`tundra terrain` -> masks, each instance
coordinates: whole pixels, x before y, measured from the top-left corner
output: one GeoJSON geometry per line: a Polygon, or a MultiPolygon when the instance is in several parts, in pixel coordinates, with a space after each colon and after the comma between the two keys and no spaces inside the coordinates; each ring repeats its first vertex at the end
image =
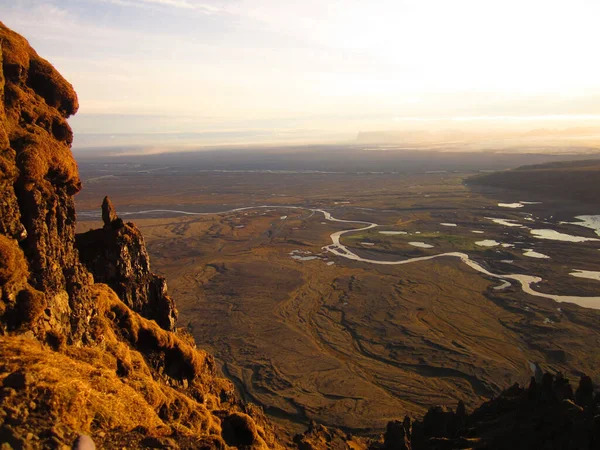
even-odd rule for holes
{"type": "Polygon", "coordinates": [[[86,190],[77,197],[79,232],[96,227],[103,195],[110,195],[122,219],[134,221],[145,237],[154,270],[166,277],[180,313],[178,325],[191,331],[199,345],[215,355],[224,375],[232,379],[243,397],[264,407],[267,414],[294,433],[312,419],[353,432],[377,433],[392,419],[406,413],[420,417],[431,405],[455,406],[462,399],[469,409],[514,383],[527,381],[536,371],[560,371],[574,380],[584,372],[600,383],[600,356],[595,350],[600,343],[600,285],[599,236],[592,229],[576,224],[578,215],[598,215],[598,204],[564,200],[538,192],[513,192],[502,187],[470,183],[478,168],[444,170],[426,163],[419,169],[376,172],[257,169],[206,170],[202,167],[136,163],[83,163],[79,164],[86,190]],[[513,274],[539,277],[528,294],[513,274]],[[535,230],[551,230],[580,242],[542,238],[535,230]],[[475,269],[455,254],[407,262],[401,262],[445,253],[464,254],[479,267],[475,269]],[[337,248],[330,235],[343,231],[337,248]]]}

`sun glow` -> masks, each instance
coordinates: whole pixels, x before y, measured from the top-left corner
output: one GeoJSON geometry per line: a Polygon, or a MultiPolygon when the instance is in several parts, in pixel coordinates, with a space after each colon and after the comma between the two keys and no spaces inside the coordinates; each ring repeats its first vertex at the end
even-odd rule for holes
{"type": "Polygon", "coordinates": [[[412,117],[431,122],[441,118],[455,122],[530,121],[568,125],[595,120],[600,111],[600,60],[595,56],[600,30],[595,23],[600,15],[600,2],[585,0],[562,1],[520,0],[489,1],[471,0],[323,1],[284,2],[272,0],[20,0],[0,5],[0,13],[8,25],[29,36],[40,52],[54,63],[74,84],[81,98],[81,114],[161,115],[194,117],[201,126],[232,128],[274,127],[311,127],[348,132],[399,125],[412,117]]]}

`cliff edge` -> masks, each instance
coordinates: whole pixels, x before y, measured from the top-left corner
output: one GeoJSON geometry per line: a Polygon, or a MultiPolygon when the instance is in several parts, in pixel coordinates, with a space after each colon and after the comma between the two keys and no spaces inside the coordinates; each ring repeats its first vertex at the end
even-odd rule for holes
{"type": "Polygon", "coordinates": [[[272,429],[258,408],[238,402],[231,382],[217,376],[213,356],[196,348],[192,338],[175,330],[176,308],[166,292],[166,281],[152,274],[143,240],[136,227],[111,216],[107,227],[79,238],[81,253],[76,249],[74,195],[82,189],[77,166],[70,149],[73,135],[66,119],[78,110],[78,100],[72,86],[20,36],[0,23],[0,257],[0,441],[10,448],[69,448],[79,435],[91,435],[97,448],[278,448],[272,429]]]}
{"type": "Polygon", "coordinates": [[[124,223],[117,215],[109,198],[105,196],[102,206],[102,214],[104,221],[104,227],[96,230],[92,230],[76,236],[76,244],[81,260],[94,276],[96,281],[108,284],[127,305],[142,316],[156,321],[164,330],[174,331],[178,314],[174,301],[167,293],[166,279],[151,273],[150,260],[141,232],[132,222],[124,223]]]}

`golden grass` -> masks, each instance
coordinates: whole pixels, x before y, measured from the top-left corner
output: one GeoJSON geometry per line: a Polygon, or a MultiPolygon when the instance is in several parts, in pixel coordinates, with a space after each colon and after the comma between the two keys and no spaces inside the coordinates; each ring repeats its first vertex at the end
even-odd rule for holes
{"type": "Polygon", "coordinates": [[[78,168],[74,159],[68,146],[55,140],[48,136],[39,135],[47,133],[39,131],[40,134],[33,134],[27,136],[23,145],[19,150],[17,157],[17,164],[23,177],[28,181],[39,182],[48,177],[53,184],[64,184],[68,183],[75,184],[79,184],[78,168]]]}
{"type": "Polygon", "coordinates": [[[99,430],[117,430],[126,432],[138,427],[146,428],[150,435],[165,435],[174,432],[192,437],[210,436],[221,437],[220,421],[209,409],[228,408],[232,405],[222,404],[216,390],[231,383],[209,376],[213,369],[204,367],[211,358],[203,352],[195,350],[172,333],[167,332],[128,309],[106,285],[95,285],[95,298],[99,314],[90,322],[91,330],[100,344],[94,347],[66,347],[63,352],[52,352],[37,341],[17,336],[0,337],[0,353],[4,366],[0,381],[9,373],[19,370],[25,371],[34,381],[29,389],[27,401],[34,401],[48,410],[49,416],[76,433],[92,433],[99,430]],[[134,348],[138,341],[124,341],[111,319],[118,320],[112,310],[116,308],[122,309],[134,331],[131,336],[147,333],[156,335],[157,351],[166,352],[170,349],[178,349],[194,368],[190,385],[199,385],[205,396],[200,400],[195,398],[185,389],[167,376],[160,376],[145,357],[134,348]]]}
{"type": "Polygon", "coordinates": [[[13,282],[21,282],[27,278],[28,274],[28,265],[23,252],[15,240],[0,234],[0,284],[7,284],[13,282]]]}
{"type": "Polygon", "coordinates": [[[25,289],[20,291],[17,297],[17,307],[18,315],[17,320],[20,326],[21,325],[33,324],[41,317],[47,305],[47,301],[45,296],[43,293],[32,288],[28,285],[25,289]]]}
{"type": "Polygon", "coordinates": [[[4,317],[12,326],[18,328],[24,325],[34,323],[42,314],[47,305],[46,299],[44,294],[32,288],[27,282],[29,273],[27,261],[23,252],[15,240],[0,234],[0,298],[4,301],[0,302],[0,316],[10,311],[10,317],[4,317]]]}
{"type": "MultiPolygon", "coordinates": [[[[228,436],[250,433],[248,448],[278,447],[273,433],[256,424],[251,416],[241,413],[233,396],[233,387],[230,381],[216,377],[213,357],[204,352],[196,349],[188,334],[184,333],[182,337],[162,329],[154,322],[143,318],[128,308],[107,285],[97,284],[93,287],[97,314],[90,322],[90,332],[99,344],[94,347],[66,347],[63,352],[52,352],[35,341],[16,337],[0,338],[0,356],[8,362],[7,372],[23,369],[35,379],[35,391],[31,395],[33,400],[47,406],[50,415],[76,433],[93,433],[99,430],[129,432],[141,426],[149,435],[162,436],[173,434],[195,438],[211,437],[220,440],[222,432],[220,415],[227,411],[235,426],[229,427],[228,436]]],[[[256,410],[252,415],[263,418],[256,410]]]]}
{"type": "Polygon", "coordinates": [[[11,81],[26,82],[43,97],[47,104],[58,109],[65,118],[75,113],[79,106],[76,94],[72,87],[49,62],[39,56],[30,46],[26,39],[9,29],[0,21],[0,38],[3,42],[3,65],[8,68],[11,81]]]}
{"type": "MultiPolygon", "coordinates": [[[[15,166],[14,161],[15,154],[14,150],[9,149],[1,153],[0,154],[0,180],[15,180],[18,173],[15,166]]],[[[2,143],[0,140],[0,150],[2,147],[2,143]]]]}
{"type": "MultiPolygon", "coordinates": [[[[65,119],[77,111],[78,103],[76,94],[72,87],[54,68],[51,64],[39,57],[24,38],[13,32],[0,23],[0,39],[2,43],[1,55],[5,80],[0,85],[4,92],[4,108],[6,115],[0,135],[7,135],[11,146],[16,152],[16,163],[25,184],[30,187],[37,183],[49,188],[48,182],[57,185],[68,184],[73,194],[81,188],[77,165],[70,150],[72,139],[72,133],[65,119]]],[[[0,172],[14,171],[13,164],[0,162],[0,172]]]]}
{"type": "Polygon", "coordinates": [[[9,371],[24,368],[36,382],[32,395],[38,402],[42,399],[49,408],[49,414],[60,419],[65,424],[74,430],[81,432],[91,432],[93,423],[98,428],[111,428],[132,429],[139,425],[154,429],[164,425],[146,399],[132,387],[120,380],[113,369],[102,364],[92,364],[61,353],[50,351],[35,340],[15,336],[0,338],[0,351],[9,371]]]}
{"type": "Polygon", "coordinates": [[[142,421],[138,416],[122,419],[117,407],[114,412],[104,407],[104,402],[91,395],[88,404],[95,412],[95,420],[100,428],[113,428],[130,429],[139,425],[152,429],[163,427],[165,422],[182,433],[195,435],[220,434],[219,420],[212,416],[207,406],[219,406],[219,399],[210,395],[209,389],[204,389],[205,399],[203,404],[167,384],[177,384],[174,378],[158,376],[156,368],[166,374],[168,368],[161,366],[169,352],[174,352],[182,358],[179,364],[187,363],[193,369],[185,372],[189,379],[189,384],[203,382],[208,384],[214,376],[212,358],[205,353],[194,349],[172,333],[162,330],[155,322],[144,319],[121,302],[113,291],[106,286],[97,284],[94,288],[94,295],[99,314],[91,321],[91,332],[102,345],[92,348],[80,348],[70,347],[65,351],[73,360],[96,367],[103,373],[111,375],[104,388],[97,386],[103,392],[114,389],[118,398],[114,401],[123,403],[124,411],[142,401],[144,405],[142,421]],[[156,367],[149,367],[148,356],[155,356],[156,367]],[[125,384],[132,392],[119,389],[120,384],[125,384]],[[109,385],[118,381],[118,387],[109,385]],[[136,348],[144,352],[145,358],[136,348]]]}

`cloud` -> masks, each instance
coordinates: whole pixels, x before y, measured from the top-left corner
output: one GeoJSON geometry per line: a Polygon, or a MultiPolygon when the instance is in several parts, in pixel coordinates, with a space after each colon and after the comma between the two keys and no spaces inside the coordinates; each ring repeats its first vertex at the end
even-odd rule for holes
{"type": "Polygon", "coordinates": [[[202,2],[198,2],[193,0],[101,0],[101,1],[121,6],[126,6],[142,8],[155,7],[160,7],[199,11],[205,14],[214,14],[226,12],[227,10],[223,8],[210,4],[202,2]]]}
{"type": "Polygon", "coordinates": [[[592,57],[600,32],[594,22],[600,14],[600,2],[573,0],[568,4],[555,0],[489,0],[417,0],[304,0],[299,2],[275,0],[16,0],[0,2],[0,16],[7,25],[25,36],[42,56],[50,60],[74,85],[79,95],[82,113],[179,114],[218,116],[228,123],[244,119],[273,121],[279,117],[313,118],[310,126],[366,129],[376,122],[368,116],[424,118],[437,117],[572,115],[583,121],[584,115],[598,113],[600,102],[600,60],[592,57]],[[336,119],[342,112],[362,117],[356,120],[336,119]]]}

